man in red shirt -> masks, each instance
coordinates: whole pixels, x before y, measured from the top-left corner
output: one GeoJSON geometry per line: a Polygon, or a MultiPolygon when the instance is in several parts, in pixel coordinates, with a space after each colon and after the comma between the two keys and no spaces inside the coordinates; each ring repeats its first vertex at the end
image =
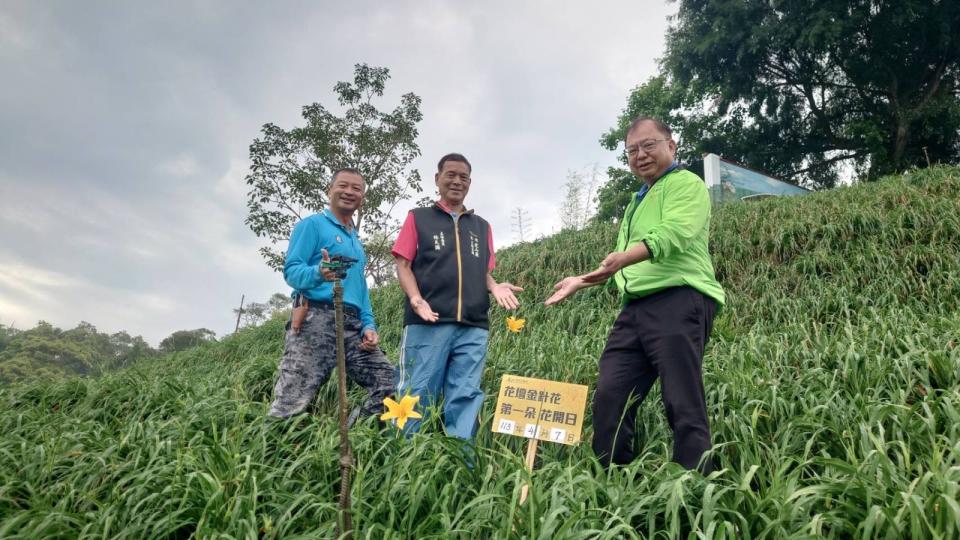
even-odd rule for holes
{"type": "MultiPolygon", "coordinates": [[[[400,284],[409,301],[405,308],[404,327],[401,349],[398,395],[417,395],[425,414],[443,398],[444,425],[449,435],[471,440],[476,432],[478,414],[484,398],[480,383],[487,348],[489,295],[493,295],[499,306],[512,310],[520,305],[514,293],[523,290],[509,283],[497,283],[492,276],[495,260],[491,227],[486,221],[464,206],[464,200],[470,188],[472,167],[462,154],[448,154],[440,160],[435,179],[441,199],[430,207],[414,209],[408,215],[392,251],[396,259],[400,284]]],[[[411,434],[419,429],[420,421],[408,421],[406,431],[411,434]]]]}

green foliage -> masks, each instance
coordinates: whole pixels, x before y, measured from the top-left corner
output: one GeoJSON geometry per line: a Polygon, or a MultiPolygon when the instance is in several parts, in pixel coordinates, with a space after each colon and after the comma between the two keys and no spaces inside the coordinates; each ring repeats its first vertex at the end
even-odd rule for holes
{"type": "Polygon", "coordinates": [[[160,342],[159,348],[162,353],[170,353],[184,351],[216,340],[215,332],[205,328],[175,331],[169,336],[160,342]]]}
{"type": "Polygon", "coordinates": [[[681,157],[688,161],[710,151],[808,187],[831,187],[852,168],[860,178],[875,180],[880,176],[933,162],[956,163],[960,157],[960,37],[960,2],[915,0],[899,2],[821,0],[809,1],[748,1],[680,0],[678,14],[667,35],[667,51],[662,61],[662,74],[634,89],[616,126],[601,139],[605,147],[613,149],[623,138],[626,123],[640,113],[661,117],[678,132],[681,157]]]}
{"type": "Polygon", "coordinates": [[[109,340],[112,348],[113,361],[108,363],[109,369],[116,369],[128,366],[138,359],[148,357],[154,356],[158,353],[140,336],[131,337],[126,331],[120,331],[110,336],[109,340]]]}
{"type": "Polygon", "coordinates": [[[597,209],[593,219],[599,222],[609,222],[618,220],[622,218],[631,198],[641,187],[643,180],[633,175],[630,171],[615,167],[609,167],[607,172],[608,180],[598,191],[596,199],[597,209]]]}
{"type": "Polygon", "coordinates": [[[0,328],[0,382],[5,383],[28,379],[46,380],[77,375],[97,375],[105,371],[116,369],[129,365],[137,359],[153,356],[157,354],[140,336],[132,337],[124,331],[111,335],[101,333],[90,323],[82,322],[74,329],[64,331],[41,320],[35,328],[24,331],[18,331],[8,328],[0,328]]]}
{"type": "Polygon", "coordinates": [[[10,327],[0,324],[0,354],[4,350],[18,332],[15,328],[10,327]]]}
{"type": "MultiPolygon", "coordinates": [[[[355,216],[355,222],[367,245],[368,273],[378,284],[387,281],[393,274],[388,238],[399,230],[399,224],[390,216],[396,204],[410,195],[422,191],[419,172],[407,168],[420,153],[416,140],[418,133],[416,125],[422,118],[419,97],[412,93],[403,94],[398,106],[389,113],[378,110],[372,102],[383,95],[389,75],[389,69],[359,64],[355,66],[353,82],[340,82],[333,88],[344,114],[339,117],[318,102],[303,107],[302,114],[305,125],[288,130],[269,123],[262,127],[261,136],[250,145],[251,169],[245,180],[249,187],[247,225],[260,237],[268,238],[272,245],[287,241],[296,222],[323,209],[327,205],[326,194],[334,171],[347,166],[358,169],[366,180],[365,203],[355,216]]],[[[263,247],[260,251],[271,268],[281,271],[285,254],[273,247],[263,247]]]]}
{"type": "MultiPolygon", "coordinates": [[[[530,476],[521,465],[525,440],[490,433],[496,389],[504,372],[595,385],[597,360],[620,303],[615,291],[597,286],[550,310],[540,304],[560,276],[593,268],[614,243],[615,227],[600,224],[499,252],[497,277],[525,286],[520,314],[528,323],[520,335],[504,331],[502,310],[495,307],[484,386],[487,392],[473,468],[466,465],[461,441],[446,438],[433,428],[409,441],[364,422],[350,431],[357,458],[353,495],[356,538],[956,538],[960,533],[960,284],[955,277],[960,246],[960,169],[936,168],[800,198],[775,199],[717,208],[712,225],[713,253],[730,302],[719,315],[705,361],[705,380],[718,469],[708,479],[668,462],[672,440],[656,389],[640,409],[637,462],[608,472],[601,469],[588,446],[541,445],[536,470],[530,476]],[[520,485],[531,484],[530,500],[518,507],[520,485]]],[[[280,422],[266,417],[283,341],[284,320],[272,320],[216,342],[96,378],[0,387],[0,537],[9,538],[328,538],[334,535],[338,478],[335,381],[321,388],[311,414],[280,422]]],[[[397,286],[377,289],[373,301],[389,357],[397,358],[403,297],[397,286]]],[[[351,402],[360,403],[363,391],[351,389],[351,402]]]]}

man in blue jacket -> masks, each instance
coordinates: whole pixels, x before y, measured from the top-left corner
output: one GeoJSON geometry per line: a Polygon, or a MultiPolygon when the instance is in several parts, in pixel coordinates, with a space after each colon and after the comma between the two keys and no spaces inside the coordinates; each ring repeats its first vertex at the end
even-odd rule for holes
{"type": "Polygon", "coordinates": [[[368,391],[368,398],[360,411],[364,416],[382,413],[384,398],[391,394],[395,370],[378,346],[379,338],[372,311],[364,271],[366,256],[352,219],[363,202],[365,182],[357,169],[345,168],[335,172],[328,192],[329,206],[325,211],[305,218],[296,225],[290,239],[284,267],[285,281],[292,287],[296,306],[307,305],[306,315],[301,324],[295,318],[287,324],[284,352],[270,410],[270,416],[287,417],[302,413],[313,399],[319,387],[327,380],[336,364],[336,334],[333,289],[334,274],[332,270],[320,267],[320,263],[338,255],[356,260],[342,281],[344,296],[345,355],[347,376],[368,391]]]}

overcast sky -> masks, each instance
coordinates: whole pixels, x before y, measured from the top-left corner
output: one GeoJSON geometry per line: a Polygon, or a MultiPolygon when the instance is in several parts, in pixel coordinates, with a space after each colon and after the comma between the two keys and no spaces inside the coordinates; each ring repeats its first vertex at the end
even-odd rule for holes
{"type": "Polygon", "coordinates": [[[388,67],[392,75],[380,110],[392,110],[404,92],[420,95],[424,120],[419,124],[421,157],[414,162],[431,194],[436,161],[445,153],[459,150],[471,160],[475,171],[467,204],[492,223],[497,248],[514,243],[510,212],[519,206],[528,211],[534,235],[547,235],[559,228],[559,212],[567,170],[599,165],[601,172],[616,161],[614,153],[601,148],[597,139],[614,124],[631,89],[655,74],[672,5],[653,1],[528,2],[404,1],[378,2],[93,2],[4,0],[0,10],[0,323],[26,329],[43,319],[66,330],[84,319],[109,334],[124,329],[155,344],[175,330],[207,327],[221,336],[233,330],[233,311],[242,296],[262,302],[274,292],[290,292],[281,275],[268,269],[256,250],[262,243],[244,224],[248,147],[267,121],[289,128],[299,124],[301,106],[315,102],[336,108],[332,87],[337,81],[352,80],[354,63],[388,67]]]}

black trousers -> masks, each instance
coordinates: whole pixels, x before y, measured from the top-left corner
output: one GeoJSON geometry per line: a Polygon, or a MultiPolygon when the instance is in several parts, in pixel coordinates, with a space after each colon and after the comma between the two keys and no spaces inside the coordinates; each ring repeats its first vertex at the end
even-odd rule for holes
{"type": "MultiPolygon", "coordinates": [[[[711,437],[708,423],[702,376],[702,359],[716,311],[715,302],[695,289],[685,286],[667,289],[631,302],[624,307],[614,324],[599,363],[599,377],[593,404],[594,439],[592,447],[603,464],[627,464],[634,459],[634,440],[637,408],[647,395],[657,378],[661,380],[662,398],[667,418],[674,435],[673,460],[690,469],[696,467],[703,453],[711,448],[711,437]]],[[[701,470],[706,474],[712,470],[712,464],[706,462],[701,470]]]]}

